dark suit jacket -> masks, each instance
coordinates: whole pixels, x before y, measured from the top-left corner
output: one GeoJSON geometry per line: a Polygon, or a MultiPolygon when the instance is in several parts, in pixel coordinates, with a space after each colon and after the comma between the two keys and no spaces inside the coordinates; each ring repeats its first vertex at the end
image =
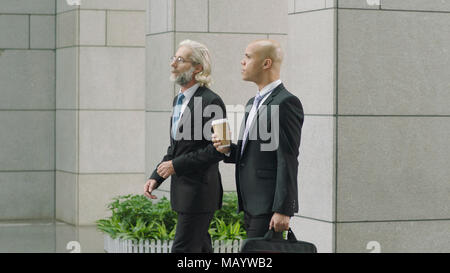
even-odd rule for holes
{"type": "MultiPolygon", "coordinates": [[[[239,204],[239,211],[243,210],[254,216],[276,212],[291,216],[298,211],[298,194],[297,185],[298,159],[301,133],[304,117],[302,105],[299,99],[285,89],[284,85],[280,84],[268,96],[261,106],[249,132],[249,137],[241,157],[242,138],[247,118],[249,114],[247,111],[242,125],[239,139],[237,144],[232,144],[230,157],[225,158],[225,163],[236,163],[235,173],[239,204]],[[263,133],[270,132],[270,139],[263,133]],[[274,145],[264,146],[274,142],[274,145]],[[278,130],[276,122],[275,118],[278,122],[278,130]],[[279,113],[279,119],[276,118],[279,113]]],[[[254,99],[248,101],[246,109],[249,111],[254,99]]]]}
{"type": "MultiPolygon", "coordinates": [[[[222,187],[221,178],[218,167],[218,162],[222,160],[224,156],[215,149],[211,141],[211,130],[205,129],[205,136],[203,133],[204,127],[211,128],[211,122],[216,119],[221,119],[226,117],[225,105],[220,97],[208,88],[200,86],[196,91],[190,100],[178,124],[180,133],[187,133],[187,139],[175,140],[170,135],[170,145],[162,161],[172,160],[175,172],[171,177],[171,187],[170,192],[172,209],[177,212],[190,213],[197,213],[212,212],[221,208],[223,191],[222,187]],[[208,105],[216,106],[215,109],[220,108],[222,113],[213,112],[211,115],[203,117],[203,111],[208,112],[208,105]]],[[[157,174],[157,167],[149,178],[154,179],[160,184],[165,180],[157,174]]],[[[175,106],[177,96],[172,103],[175,106]]],[[[172,123],[170,119],[171,127],[172,123]]]]}

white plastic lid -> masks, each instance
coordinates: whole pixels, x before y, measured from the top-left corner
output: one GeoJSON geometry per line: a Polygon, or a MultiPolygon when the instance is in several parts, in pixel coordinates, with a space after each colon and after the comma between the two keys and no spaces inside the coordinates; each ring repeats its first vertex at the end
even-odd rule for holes
{"type": "Polygon", "coordinates": [[[212,124],[213,126],[217,124],[226,123],[228,122],[227,119],[220,119],[212,121],[212,124]]]}

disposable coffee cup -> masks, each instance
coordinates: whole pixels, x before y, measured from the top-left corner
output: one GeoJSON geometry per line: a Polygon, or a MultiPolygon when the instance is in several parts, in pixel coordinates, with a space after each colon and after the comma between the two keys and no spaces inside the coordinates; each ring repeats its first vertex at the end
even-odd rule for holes
{"type": "Polygon", "coordinates": [[[214,120],[212,123],[213,130],[221,142],[221,146],[218,147],[221,148],[230,147],[231,141],[231,136],[229,126],[227,119],[221,119],[217,120],[214,120]]]}

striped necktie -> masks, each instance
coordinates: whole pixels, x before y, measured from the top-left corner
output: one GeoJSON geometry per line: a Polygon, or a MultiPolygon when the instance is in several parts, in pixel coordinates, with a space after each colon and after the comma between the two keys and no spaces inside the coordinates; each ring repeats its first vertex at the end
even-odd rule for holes
{"type": "Polygon", "coordinates": [[[181,114],[181,110],[184,98],[185,98],[184,94],[180,93],[178,96],[177,102],[174,108],[174,111],[172,119],[172,138],[173,136],[174,140],[177,132],[178,122],[180,118],[181,114]]]}

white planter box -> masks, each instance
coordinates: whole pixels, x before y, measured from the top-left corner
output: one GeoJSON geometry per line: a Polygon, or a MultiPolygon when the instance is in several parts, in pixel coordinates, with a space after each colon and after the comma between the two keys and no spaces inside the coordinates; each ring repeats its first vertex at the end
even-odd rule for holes
{"type": "MultiPolygon", "coordinates": [[[[112,239],[108,234],[104,234],[104,250],[108,253],[170,253],[173,241],[147,240],[142,240],[137,242],[130,240],[112,239]]],[[[213,241],[213,253],[239,253],[242,241],[240,240],[234,240],[232,241],[213,241]]]]}

